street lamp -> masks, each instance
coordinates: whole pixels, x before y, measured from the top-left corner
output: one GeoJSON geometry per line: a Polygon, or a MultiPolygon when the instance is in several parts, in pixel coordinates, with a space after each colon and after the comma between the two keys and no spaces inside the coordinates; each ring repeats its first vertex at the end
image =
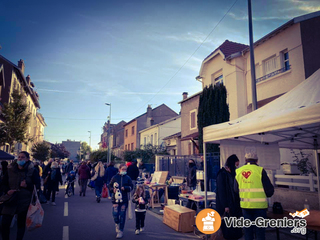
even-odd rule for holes
{"type": "Polygon", "coordinates": [[[91,149],[91,131],[87,131],[90,133],[89,141],[89,145],[91,149]]]}
{"type": "Polygon", "coordinates": [[[106,103],[104,104],[110,106],[109,116],[108,129],[107,133],[108,143],[108,155],[107,161],[108,165],[111,161],[111,157],[110,144],[110,134],[111,118],[111,103],[106,103]]]}

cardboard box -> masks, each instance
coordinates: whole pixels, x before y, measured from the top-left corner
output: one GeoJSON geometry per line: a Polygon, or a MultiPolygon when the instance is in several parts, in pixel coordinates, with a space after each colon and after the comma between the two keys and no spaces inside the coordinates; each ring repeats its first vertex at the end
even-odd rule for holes
{"type": "Polygon", "coordinates": [[[163,223],[164,223],[175,230],[179,232],[185,233],[186,232],[192,232],[194,229],[196,212],[194,210],[178,205],[171,205],[165,207],[164,212],[163,223]]]}

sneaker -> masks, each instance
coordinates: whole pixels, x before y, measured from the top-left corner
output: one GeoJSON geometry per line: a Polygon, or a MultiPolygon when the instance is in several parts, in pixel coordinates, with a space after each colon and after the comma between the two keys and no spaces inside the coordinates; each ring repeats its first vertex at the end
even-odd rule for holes
{"type": "Polygon", "coordinates": [[[100,203],[100,199],[101,201],[100,197],[97,197],[96,201],[98,202],[96,203],[100,203]]]}
{"type": "Polygon", "coordinates": [[[136,235],[139,235],[140,232],[139,229],[136,229],[135,232],[136,235]]]}
{"type": "Polygon", "coordinates": [[[142,228],[140,228],[140,232],[144,231],[144,227],[142,228]]]}
{"type": "Polygon", "coordinates": [[[50,202],[51,201],[47,201],[46,205],[47,203],[49,206],[50,202]]]}
{"type": "Polygon", "coordinates": [[[119,239],[123,237],[123,232],[121,231],[119,231],[116,236],[117,239],[119,239]]]}
{"type": "Polygon", "coordinates": [[[50,203],[54,206],[56,206],[56,203],[54,202],[50,203]]]}
{"type": "Polygon", "coordinates": [[[111,199],[111,197],[108,197],[108,199],[111,199]]]}
{"type": "Polygon", "coordinates": [[[119,233],[120,229],[119,228],[119,224],[115,224],[116,233],[119,233]]]}

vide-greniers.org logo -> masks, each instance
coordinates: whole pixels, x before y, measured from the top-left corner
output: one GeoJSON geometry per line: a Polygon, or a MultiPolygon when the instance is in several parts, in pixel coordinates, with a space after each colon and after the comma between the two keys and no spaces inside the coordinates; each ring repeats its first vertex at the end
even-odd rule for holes
{"type": "Polygon", "coordinates": [[[252,221],[248,219],[244,219],[244,217],[237,218],[235,217],[225,217],[224,220],[227,228],[233,227],[238,228],[248,228],[252,226],[255,226],[261,228],[265,228],[269,227],[274,228],[293,228],[290,233],[300,233],[304,236],[306,234],[306,230],[307,222],[305,219],[292,219],[285,217],[281,219],[264,219],[263,217],[259,217],[252,221]]]}

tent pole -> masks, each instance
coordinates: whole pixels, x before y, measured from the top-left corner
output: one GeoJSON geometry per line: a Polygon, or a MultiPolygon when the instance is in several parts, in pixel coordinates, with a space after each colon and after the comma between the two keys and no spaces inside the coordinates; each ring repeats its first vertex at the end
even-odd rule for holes
{"type": "Polygon", "coordinates": [[[319,204],[319,210],[320,208],[320,187],[319,189],[320,185],[320,176],[319,161],[319,157],[318,152],[316,147],[314,151],[314,152],[316,164],[317,180],[318,197],[319,201],[318,200],[319,204]]]}
{"type": "Polygon", "coordinates": [[[205,199],[205,208],[207,208],[207,163],[206,148],[206,144],[207,143],[203,142],[203,148],[204,164],[204,183],[205,199]]]}

